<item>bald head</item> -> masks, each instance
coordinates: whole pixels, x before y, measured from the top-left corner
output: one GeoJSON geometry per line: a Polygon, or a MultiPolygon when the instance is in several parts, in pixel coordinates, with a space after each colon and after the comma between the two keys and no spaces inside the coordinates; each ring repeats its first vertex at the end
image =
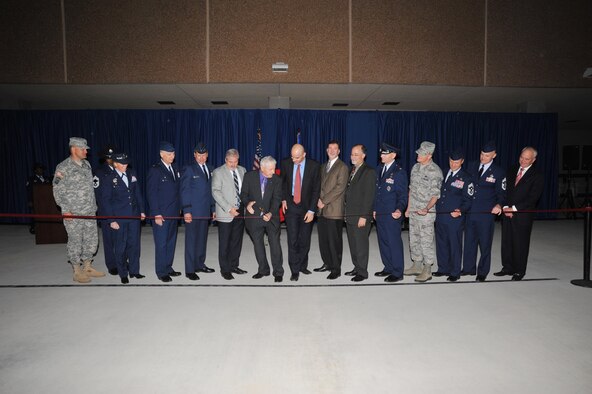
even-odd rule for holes
{"type": "Polygon", "coordinates": [[[300,164],[305,159],[306,153],[303,146],[300,144],[294,144],[291,150],[291,157],[294,164],[300,164]]]}

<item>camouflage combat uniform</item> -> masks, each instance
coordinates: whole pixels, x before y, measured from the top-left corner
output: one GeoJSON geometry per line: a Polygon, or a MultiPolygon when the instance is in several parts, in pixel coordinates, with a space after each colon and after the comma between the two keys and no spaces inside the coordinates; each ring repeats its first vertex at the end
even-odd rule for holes
{"type": "MultiPolygon", "coordinates": [[[[435,213],[429,213],[424,216],[417,214],[416,211],[425,209],[432,197],[440,198],[440,189],[443,178],[442,172],[438,165],[431,161],[430,163],[422,166],[420,163],[415,164],[411,171],[410,180],[409,205],[409,237],[411,258],[415,264],[425,264],[431,266],[436,262],[436,255],[434,231],[435,213]]],[[[432,208],[429,212],[434,212],[436,208],[432,208]]]]}
{"type": "MultiPolygon", "coordinates": [[[[57,165],[53,183],[53,192],[56,203],[60,206],[63,213],[69,212],[74,215],[89,216],[94,216],[97,208],[93,183],[93,178],[91,166],[87,160],[82,160],[80,166],[69,157],[57,165]]],[[[98,234],[96,220],[90,219],[63,220],[68,235],[67,254],[70,263],[75,264],[91,260],[97,250],[98,244],[98,234]]]]}

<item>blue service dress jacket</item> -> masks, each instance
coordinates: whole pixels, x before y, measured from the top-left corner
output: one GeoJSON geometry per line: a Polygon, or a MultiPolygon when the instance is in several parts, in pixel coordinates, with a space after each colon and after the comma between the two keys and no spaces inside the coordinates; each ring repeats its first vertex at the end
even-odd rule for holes
{"type": "Polygon", "coordinates": [[[175,164],[172,165],[175,176],[170,173],[160,159],[160,161],[152,165],[148,172],[147,183],[147,198],[150,210],[150,216],[155,216],[159,215],[172,217],[173,216],[178,216],[180,211],[179,194],[180,174],[175,164]]]}
{"type": "MultiPolygon", "coordinates": [[[[181,177],[180,191],[181,207],[183,213],[190,213],[194,217],[198,217],[207,218],[211,217],[215,207],[211,191],[211,182],[198,164],[195,161],[193,164],[186,166],[183,170],[181,177]]],[[[206,164],[211,181],[211,176],[213,168],[206,164]]]]}
{"type": "MultiPolygon", "coordinates": [[[[103,184],[100,189],[99,205],[101,209],[102,214],[106,216],[134,216],[139,218],[140,214],[145,212],[144,203],[139,182],[134,170],[128,169],[126,173],[128,180],[128,187],[125,183],[121,176],[115,171],[108,175],[102,178],[103,184]]],[[[110,223],[117,222],[121,224],[135,219],[106,219],[106,223],[110,223]]]]}

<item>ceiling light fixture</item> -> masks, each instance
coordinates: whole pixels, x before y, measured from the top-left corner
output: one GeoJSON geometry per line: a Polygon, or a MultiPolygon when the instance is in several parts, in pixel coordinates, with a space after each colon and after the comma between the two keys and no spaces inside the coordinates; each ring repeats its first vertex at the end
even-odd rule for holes
{"type": "Polygon", "coordinates": [[[173,101],[169,101],[164,100],[160,101],[157,101],[158,104],[163,105],[175,105],[175,102],[173,101]]]}

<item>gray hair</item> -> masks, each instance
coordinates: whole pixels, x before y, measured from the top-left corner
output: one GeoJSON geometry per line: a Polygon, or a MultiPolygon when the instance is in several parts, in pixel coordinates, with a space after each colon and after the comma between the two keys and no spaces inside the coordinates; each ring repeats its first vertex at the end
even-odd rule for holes
{"type": "Polygon", "coordinates": [[[275,166],[277,162],[272,156],[266,156],[261,159],[260,164],[261,167],[266,167],[274,165],[275,166]]]}
{"type": "Polygon", "coordinates": [[[530,146],[527,146],[522,149],[521,153],[527,150],[531,150],[533,152],[534,158],[536,158],[538,154],[538,152],[534,147],[530,146]]]}
{"type": "Polygon", "coordinates": [[[231,156],[236,157],[240,157],[237,149],[231,148],[226,151],[225,158],[227,158],[231,156]]]}

